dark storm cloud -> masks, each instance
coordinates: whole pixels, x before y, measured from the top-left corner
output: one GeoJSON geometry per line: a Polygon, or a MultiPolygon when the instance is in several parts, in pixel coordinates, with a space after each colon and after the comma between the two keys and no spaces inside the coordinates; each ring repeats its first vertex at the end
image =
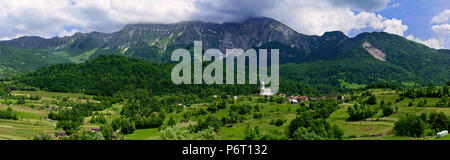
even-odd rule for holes
{"type": "MultiPolygon", "coordinates": [[[[267,16],[267,12],[277,8],[281,3],[299,4],[295,1],[306,1],[304,0],[200,0],[192,2],[197,11],[194,14],[190,15],[190,19],[204,20],[207,21],[218,22],[241,21],[251,17],[267,16]]],[[[337,7],[346,7],[356,11],[379,11],[385,9],[387,5],[390,0],[323,0],[317,3],[327,2],[337,7]]]]}
{"type": "Polygon", "coordinates": [[[391,0],[327,0],[329,1],[333,4],[338,6],[342,6],[349,7],[354,10],[361,11],[378,11],[382,10],[386,8],[388,3],[391,0]]]}
{"type": "Polygon", "coordinates": [[[208,21],[219,22],[230,22],[242,21],[250,17],[258,17],[263,16],[266,11],[274,8],[281,1],[273,0],[218,0],[220,1],[214,0],[200,0],[193,3],[196,9],[198,11],[191,15],[191,19],[200,19],[208,21]]]}

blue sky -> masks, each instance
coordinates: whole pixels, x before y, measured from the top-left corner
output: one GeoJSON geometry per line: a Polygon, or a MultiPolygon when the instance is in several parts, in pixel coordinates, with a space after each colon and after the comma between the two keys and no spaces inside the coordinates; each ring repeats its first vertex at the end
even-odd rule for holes
{"type": "Polygon", "coordinates": [[[450,9],[450,0],[396,0],[390,3],[393,4],[400,4],[394,8],[388,8],[378,13],[388,18],[395,18],[400,19],[408,26],[408,30],[404,33],[407,35],[414,35],[423,39],[427,39],[432,38],[432,33],[431,29],[430,21],[432,17],[438,14],[446,9],[450,9]]]}
{"type": "Polygon", "coordinates": [[[433,48],[450,48],[450,0],[244,0],[121,0],[0,0],[0,40],[12,39],[22,36],[41,36],[47,38],[68,36],[78,32],[90,32],[95,31],[111,33],[120,30],[124,25],[134,23],[173,23],[191,20],[199,20],[219,23],[242,21],[250,17],[258,17],[262,16],[273,18],[291,27],[298,32],[310,35],[321,35],[325,32],[339,30],[350,36],[355,36],[361,32],[382,31],[399,35],[426,45],[433,48]]]}

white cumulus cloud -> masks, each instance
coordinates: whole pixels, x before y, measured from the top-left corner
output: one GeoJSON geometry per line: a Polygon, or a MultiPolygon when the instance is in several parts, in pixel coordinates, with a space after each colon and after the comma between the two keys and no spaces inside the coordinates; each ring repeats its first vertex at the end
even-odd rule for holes
{"type": "Polygon", "coordinates": [[[427,46],[432,48],[439,49],[443,48],[443,43],[439,40],[435,38],[431,38],[426,40],[422,40],[419,38],[412,36],[414,35],[410,35],[406,37],[407,39],[421,43],[427,45],[427,46]]]}
{"type": "Polygon", "coordinates": [[[441,49],[446,48],[450,48],[450,26],[449,21],[450,13],[450,9],[447,9],[436,15],[430,20],[430,24],[434,24],[430,28],[433,33],[432,37],[426,40],[423,40],[418,38],[411,35],[407,36],[407,38],[426,45],[432,48],[441,49]]]}
{"type": "Polygon", "coordinates": [[[447,9],[445,10],[437,15],[436,15],[431,19],[430,23],[433,24],[438,24],[448,22],[448,21],[450,17],[450,9],[447,9]]]}
{"type": "Polygon", "coordinates": [[[404,32],[409,28],[405,25],[401,23],[403,22],[394,18],[392,19],[388,19],[384,21],[383,22],[384,26],[385,24],[385,28],[386,29],[382,30],[388,33],[396,34],[402,36],[403,36],[404,32]]]}

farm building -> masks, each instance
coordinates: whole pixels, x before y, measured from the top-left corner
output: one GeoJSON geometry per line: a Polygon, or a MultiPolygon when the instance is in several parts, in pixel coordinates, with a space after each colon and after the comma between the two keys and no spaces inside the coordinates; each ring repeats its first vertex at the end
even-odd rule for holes
{"type": "Polygon", "coordinates": [[[288,97],[288,102],[291,104],[296,104],[300,102],[307,101],[309,101],[309,97],[305,96],[292,96],[288,97]]]}
{"type": "Polygon", "coordinates": [[[323,99],[329,98],[332,99],[338,99],[338,96],[336,95],[328,95],[328,96],[323,99]]]}
{"type": "Polygon", "coordinates": [[[436,136],[439,138],[444,137],[448,135],[448,130],[443,130],[445,131],[438,132],[436,136]]]}
{"type": "Polygon", "coordinates": [[[302,101],[309,101],[309,97],[305,96],[301,96],[297,98],[299,99],[297,100],[302,101]]]}
{"type": "Polygon", "coordinates": [[[63,137],[67,136],[67,135],[65,131],[57,131],[59,132],[55,132],[55,136],[58,137],[63,137]]]}
{"type": "Polygon", "coordinates": [[[52,105],[48,106],[49,110],[54,110],[56,107],[52,105]]]}
{"type": "Polygon", "coordinates": [[[289,103],[292,104],[297,104],[298,103],[297,99],[289,99],[289,103]]]}
{"type": "Polygon", "coordinates": [[[298,102],[298,96],[291,96],[289,97],[288,98],[288,102],[291,104],[297,104],[298,102]]]}
{"type": "Polygon", "coordinates": [[[91,128],[91,132],[97,132],[101,130],[100,128],[91,128]]]}

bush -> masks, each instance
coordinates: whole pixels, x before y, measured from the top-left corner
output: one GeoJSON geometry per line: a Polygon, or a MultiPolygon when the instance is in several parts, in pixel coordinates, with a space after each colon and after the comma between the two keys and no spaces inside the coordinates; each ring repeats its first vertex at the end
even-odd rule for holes
{"type": "Polygon", "coordinates": [[[377,99],[376,99],[375,95],[373,95],[369,97],[366,101],[367,104],[374,105],[377,103],[377,99]]]}
{"type": "Polygon", "coordinates": [[[123,121],[122,124],[122,130],[121,128],[122,133],[126,135],[126,134],[130,134],[133,133],[136,129],[135,124],[136,123],[130,120],[131,119],[127,119],[123,121]]]}
{"type": "Polygon", "coordinates": [[[90,123],[95,124],[105,124],[107,121],[103,114],[98,115],[100,116],[92,116],[91,121],[90,119],[90,123]]]}
{"type": "Polygon", "coordinates": [[[394,113],[394,108],[391,106],[382,106],[383,117],[384,116],[389,116],[394,113]]]}
{"type": "Polygon", "coordinates": [[[428,129],[424,130],[424,136],[433,136],[437,133],[432,129],[428,129]]]}
{"type": "Polygon", "coordinates": [[[212,112],[210,113],[215,113],[218,109],[218,107],[216,106],[208,106],[207,111],[212,112]]]}
{"type": "Polygon", "coordinates": [[[283,122],[286,122],[286,120],[278,119],[274,120],[271,120],[270,124],[277,126],[281,126],[285,123],[283,122]]]}
{"type": "Polygon", "coordinates": [[[170,117],[168,121],[168,126],[175,126],[176,124],[176,123],[173,117],[170,117]]]}
{"type": "Polygon", "coordinates": [[[300,127],[297,131],[294,132],[293,139],[296,140],[323,140],[324,138],[318,135],[313,131],[309,131],[305,128],[304,127],[300,127]]]}
{"type": "Polygon", "coordinates": [[[218,139],[217,133],[216,133],[214,128],[212,127],[210,127],[206,129],[198,132],[195,136],[194,139],[197,140],[214,140],[218,139]]]}
{"type": "Polygon", "coordinates": [[[31,95],[29,99],[32,100],[39,100],[42,98],[38,95],[31,95]]]}
{"type": "Polygon", "coordinates": [[[375,113],[376,115],[377,110],[375,109],[371,109],[369,106],[365,105],[360,106],[357,104],[356,103],[353,107],[349,107],[348,109],[348,113],[350,117],[347,119],[351,121],[356,121],[365,120],[367,118],[372,117],[375,113]]]}
{"type": "Polygon", "coordinates": [[[71,135],[76,132],[81,128],[81,123],[80,121],[64,120],[59,120],[61,121],[57,121],[56,126],[57,129],[63,129],[66,133],[67,135],[71,135]]]}
{"type": "Polygon", "coordinates": [[[348,138],[350,139],[357,138],[357,135],[353,134],[351,135],[349,135],[348,138]]]}
{"type": "Polygon", "coordinates": [[[263,117],[263,114],[261,113],[255,113],[253,116],[254,119],[259,119],[263,117]]]}
{"type": "Polygon", "coordinates": [[[422,99],[424,100],[419,100],[418,105],[418,107],[424,107],[427,103],[426,99],[422,99]]]}
{"type": "Polygon", "coordinates": [[[9,119],[18,120],[18,118],[17,114],[13,113],[13,109],[10,107],[8,107],[5,111],[1,110],[0,111],[0,119],[9,119]]]}
{"type": "Polygon", "coordinates": [[[444,131],[442,130],[447,130],[449,129],[450,121],[446,115],[442,112],[436,113],[438,112],[433,112],[429,114],[427,123],[431,126],[431,129],[435,130],[437,132],[444,131]]]}
{"type": "Polygon", "coordinates": [[[344,133],[337,125],[332,126],[324,119],[318,118],[320,119],[314,119],[314,117],[313,113],[310,113],[306,112],[292,120],[288,126],[288,137],[290,138],[294,138],[295,136],[295,132],[300,128],[306,128],[309,132],[313,132],[319,136],[324,138],[325,139],[341,139],[344,133]]]}
{"type": "Polygon", "coordinates": [[[251,113],[251,109],[252,107],[248,104],[243,104],[241,105],[237,104],[233,104],[232,106],[231,104],[230,112],[234,112],[239,114],[244,115],[251,113]]]}
{"type": "Polygon", "coordinates": [[[165,140],[189,140],[190,138],[188,137],[189,131],[187,130],[182,129],[178,127],[167,127],[167,128],[161,131],[160,134],[160,139],[165,140]]]}
{"type": "Polygon", "coordinates": [[[394,128],[393,128],[396,135],[401,136],[420,137],[425,134],[424,133],[425,127],[425,123],[422,119],[422,118],[416,115],[409,115],[409,116],[402,118],[398,121],[395,124],[394,128]]]}
{"type": "Polygon", "coordinates": [[[114,131],[112,127],[110,126],[112,125],[107,124],[106,125],[102,125],[100,129],[100,131],[102,134],[105,140],[111,140],[113,139],[113,135],[114,131]]]}
{"type": "Polygon", "coordinates": [[[206,120],[204,120],[200,119],[196,125],[190,126],[189,125],[189,130],[192,132],[196,133],[203,130],[207,129],[211,127],[215,129],[213,130],[217,132],[221,126],[222,123],[221,122],[219,119],[213,116],[208,116],[206,120]]]}
{"type": "Polygon", "coordinates": [[[34,139],[32,140],[51,140],[52,136],[46,133],[40,133],[32,138],[34,139]]]}
{"type": "Polygon", "coordinates": [[[214,130],[214,128],[210,127],[206,129],[202,130],[197,133],[193,135],[190,135],[188,130],[178,127],[167,127],[167,128],[161,131],[160,132],[160,139],[163,140],[215,140],[219,138],[214,130]]]}
{"type": "Polygon", "coordinates": [[[248,126],[246,127],[244,132],[245,136],[245,140],[256,140],[260,135],[260,130],[258,126],[256,126],[253,128],[250,127],[250,125],[246,125],[248,126]]]}

